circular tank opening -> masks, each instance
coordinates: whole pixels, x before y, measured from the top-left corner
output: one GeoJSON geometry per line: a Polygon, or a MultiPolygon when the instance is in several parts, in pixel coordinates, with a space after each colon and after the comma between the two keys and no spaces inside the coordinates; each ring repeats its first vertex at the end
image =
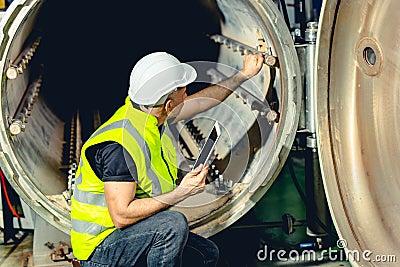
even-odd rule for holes
{"type": "MultiPolygon", "coordinates": [[[[72,178],[78,162],[81,145],[99,125],[110,117],[126,98],[130,71],[137,60],[148,53],[156,51],[166,51],[176,56],[183,62],[192,62],[205,77],[188,87],[188,94],[227,77],[242,66],[243,57],[240,53],[209,40],[208,34],[221,34],[239,42],[255,47],[261,36],[279,64],[271,68],[265,66],[258,76],[222,103],[221,108],[201,116],[219,120],[228,136],[229,147],[217,146],[216,169],[224,170],[225,177],[230,177],[234,183],[229,194],[218,195],[207,191],[192,198],[177,208],[187,216],[192,230],[208,237],[227,227],[251,209],[272,184],[284,164],[295,135],[300,107],[301,86],[299,65],[291,36],[275,4],[268,2],[257,3],[242,1],[179,1],[154,3],[125,3],[124,6],[83,3],[73,7],[59,5],[53,1],[19,1],[13,2],[4,19],[3,30],[8,36],[3,41],[0,53],[3,73],[15,65],[18,73],[18,65],[21,55],[39,39],[40,44],[15,79],[4,79],[1,84],[1,166],[11,184],[24,201],[43,218],[64,232],[69,233],[69,198],[72,178]],[[277,122],[268,121],[267,107],[279,113],[277,122]],[[20,134],[10,135],[10,126],[14,131],[21,123],[24,127],[20,134]],[[267,105],[259,105],[260,101],[266,101],[267,105]],[[241,127],[234,124],[240,121],[241,127]],[[236,117],[232,119],[233,110],[236,117]]],[[[181,134],[185,150],[196,148],[196,133],[208,134],[209,126],[200,117],[185,123],[186,130],[177,129],[181,134]]]]}

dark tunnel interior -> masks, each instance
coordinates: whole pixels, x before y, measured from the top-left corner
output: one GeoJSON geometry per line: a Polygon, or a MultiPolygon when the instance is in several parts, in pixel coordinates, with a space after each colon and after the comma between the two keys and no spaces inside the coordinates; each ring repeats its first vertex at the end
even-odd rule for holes
{"type": "MultiPolygon", "coordinates": [[[[37,53],[36,61],[43,66],[43,83],[40,95],[56,115],[66,122],[70,121],[72,116],[78,111],[82,121],[82,136],[84,140],[92,130],[85,121],[92,121],[94,111],[99,112],[103,123],[123,102],[127,94],[130,72],[136,61],[146,54],[156,51],[165,51],[174,55],[183,62],[204,60],[211,61],[217,61],[219,46],[207,38],[207,34],[219,33],[222,16],[219,12],[215,2],[202,0],[192,1],[179,0],[177,1],[127,1],[122,4],[116,4],[91,1],[84,1],[59,13],[60,4],[55,1],[46,1],[43,5],[37,20],[35,30],[43,37],[37,53]]],[[[188,93],[198,90],[202,85],[198,83],[188,87],[188,93]]]]}

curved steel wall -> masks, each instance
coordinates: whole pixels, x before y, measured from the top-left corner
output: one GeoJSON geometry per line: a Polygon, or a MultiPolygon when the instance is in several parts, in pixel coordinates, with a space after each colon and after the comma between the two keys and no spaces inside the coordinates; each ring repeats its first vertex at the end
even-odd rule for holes
{"type": "MultiPolygon", "coordinates": [[[[290,150],[296,132],[300,108],[301,86],[299,64],[291,36],[275,5],[269,1],[217,1],[219,7],[226,21],[221,23],[222,33],[241,42],[256,46],[258,36],[263,35],[272,54],[278,58],[280,65],[272,71],[265,65],[263,71],[249,83],[242,86],[259,97],[264,98],[269,88],[273,87],[276,93],[280,118],[278,123],[269,124],[267,119],[260,112],[252,110],[243,97],[231,97],[221,105],[223,109],[210,115],[204,114],[199,117],[218,116],[214,118],[223,121],[225,131],[232,141],[229,153],[220,151],[223,156],[222,160],[237,162],[244,157],[248,159],[238,176],[230,194],[220,195],[210,194],[206,191],[175,207],[185,213],[193,230],[205,236],[213,235],[231,224],[252,208],[273,182],[283,165],[290,150]],[[229,126],[224,106],[246,114],[244,131],[239,133],[235,127],[229,126]]],[[[64,142],[64,122],[55,115],[39,94],[28,118],[24,132],[14,136],[10,135],[10,125],[26,88],[35,80],[36,70],[29,66],[15,79],[8,79],[5,74],[10,65],[23,49],[27,39],[34,29],[37,18],[41,16],[41,7],[43,1],[21,1],[15,0],[7,11],[0,25],[2,30],[0,56],[0,68],[3,74],[0,87],[1,91],[1,142],[0,165],[10,183],[24,201],[36,212],[47,221],[65,233],[69,233],[69,208],[62,193],[67,187],[67,179],[60,169],[62,149],[64,142]]],[[[221,47],[217,72],[223,75],[230,75],[229,70],[225,72],[224,67],[229,66],[234,68],[240,66],[243,57],[238,53],[221,47]]],[[[43,82],[47,76],[42,76],[43,82]]],[[[205,127],[200,123],[198,127],[205,127]]]]}
{"type": "Polygon", "coordinates": [[[400,7],[400,2],[387,0],[383,1],[332,1],[324,2],[322,17],[320,23],[317,63],[318,69],[318,98],[317,102],[318,130],[318,143],[320,154],[320,161],[327,197],[337,230],[341,237],[347,241],[347,251],[357,251],[359,256],[351,259],[353,266],[388,266],[394,255],[398,259],[400,255],[400,232],[399,228],[400,216],[398,212],[400,188],[399,184],[400,170],[398,160],[400,156],[399,115],[400,108],[399,87],[399,69],[400,55],[398,51],[399,41],[399,17],[397,12],[400,7]],[[375,256],[383,256],[382,261],[375,260],[375,256]],[[363,257],[363,252],[368,253],[367,257],[363,257]]]}

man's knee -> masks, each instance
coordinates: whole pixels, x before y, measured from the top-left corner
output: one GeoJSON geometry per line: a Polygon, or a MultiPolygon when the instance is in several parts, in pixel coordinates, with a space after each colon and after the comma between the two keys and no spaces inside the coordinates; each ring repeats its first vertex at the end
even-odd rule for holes
{"type": "Polygon", "coordinates": [[[177,237],[181,237],[185,239],[187,238],[189,231],[188,223],[186,217],[181,213],[176,211],[172,211],[168,210],[169,211],[164,211],[159,214],[164,217],[163,220],[163,224],[159,226],[167,231],[170,231],[176,235],[177,237]]]}
{"type": "Polygon", "coordinates": [[[164,211],[155,215],[158,223],[153,230],[157,233],[156,234],[152,247],[148,256],[148,261],[150,256],[153,260],[161,257],[156,253],[162,253],[157,249],[161,248],[163,256],[168,255],[167,258],[169,257],[174,260],[178,260],[179,256],[183,250],[188,238],[189,233],[188,224],[186,219],[182,213],[174,211],[164,211]]]}

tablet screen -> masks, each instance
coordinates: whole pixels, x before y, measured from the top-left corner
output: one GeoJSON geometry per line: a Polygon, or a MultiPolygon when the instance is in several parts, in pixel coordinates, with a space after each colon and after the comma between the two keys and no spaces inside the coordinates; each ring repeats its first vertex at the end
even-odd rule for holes
{"type": "Polygon", "coordinates": [[[215,123],[201,150],[200,154],[195,163],[192,169],[198,168],[197,167],[201,164],[206,164],[212,154],[214,150],[215,145],[217,142],[221,134],[220,128],[218,122],[215,122],[215,123]]]}

